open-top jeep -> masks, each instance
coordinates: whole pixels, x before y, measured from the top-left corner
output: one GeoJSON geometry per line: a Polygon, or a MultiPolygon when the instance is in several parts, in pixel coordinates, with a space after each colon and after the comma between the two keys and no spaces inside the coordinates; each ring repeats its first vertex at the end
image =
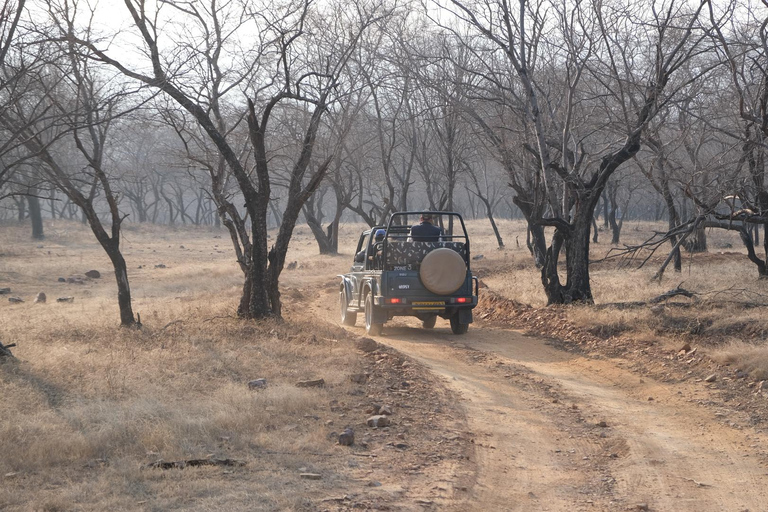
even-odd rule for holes
{"type": "Polygon", "coordinates": [[[453,334],[465,334],[473,319],[472,310],[477,304],[478,279],[472,275],[470,268],[470,241],[461,215],[454,212],[428,212],[410,211],[393,213],[390,217],[387,226],[377,226],[363,232],[359,240],[353,265],[348,274],[338,276],[342,279],[339,289],[341,321],[344,325],[355,326],[358,312],[364,312],[366,332],[372,335],[380,334],[384,323],[396,316],[416,316],[422,321],[424,329],[434,328],[438,316],[449,320],[453,334]],[[417,223],[423,214],[431,216],[435,225],[442,227],[442,233],[425,242],[424,237],[411,236],[410,224],[417,223]]]}

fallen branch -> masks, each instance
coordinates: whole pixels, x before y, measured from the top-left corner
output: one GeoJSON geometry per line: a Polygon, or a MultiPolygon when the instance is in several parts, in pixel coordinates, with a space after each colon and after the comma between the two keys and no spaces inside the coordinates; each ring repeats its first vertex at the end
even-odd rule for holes
{"type": "Polygon", "coordinates": [[[674,289],[670,290],[650,300],[649,303],[656,304],[675,296],[683,296],[696,299],[695,294],[682,288],[680,284],[674,289]]]}
{"type": "Polygon", "coordinates": [[[9,349],[17,346],[14,342],[8,345],[4,345],[0,342],[0,357],[6,357],[15,358],[9,349]]]}
{"type": "Polygon", "coordinates": [[[171,326],[178,324],[183,323],[183,320],[179,319],[177,320],[171,321],[161,328],[161,331],[164,331],[171,326]]]}
{"type": "Polygon", "coordinates": [[[143,468],[152,469],[183,469],[187,467],[216,466],[242,466],[247,465],[245,461],[230,459],[186,459],[188,460],[174,461],[170,461],[168,462],[160,460],[143,466],[143,468]]]}

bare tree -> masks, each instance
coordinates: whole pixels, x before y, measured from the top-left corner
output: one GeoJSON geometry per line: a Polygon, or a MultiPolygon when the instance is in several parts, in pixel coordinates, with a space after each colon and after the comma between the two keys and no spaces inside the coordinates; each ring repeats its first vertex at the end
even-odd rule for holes
{"type": "Polygon", "coordinates": [[[454,29],[453,33],[479,52],[483,49],[501,51],[518,80],[516,90],[532,130],[532,142],[529,148],[538,162],[535,181],[543,186],[543,197],[534,197],[534,204],[547,203],[548,212],[536,220],[536,224],[555,228],[542,271],[542,281],[549,303],[593,302],[589,273],[589,235],[595,208],[611,176],[639,151],[643,134],[649,122],[682,84],[670,82],[676,72],[702,50],[706,32],[698,21],[706,2],[689,11],[687,3],[671,0],[663,4],[626,6],[617,4],[608,9],[602,4],[568,6],[521,0],[516,11],[505,0],[478,5],[452,0],[452,13],[474,31],[472,39],[454,29]],[[561,282],[558,267],[561,249],[565,249],[566,283],[561,282]],[[593,117],[597,112],[608,121],[599,121],[593,117]]]}

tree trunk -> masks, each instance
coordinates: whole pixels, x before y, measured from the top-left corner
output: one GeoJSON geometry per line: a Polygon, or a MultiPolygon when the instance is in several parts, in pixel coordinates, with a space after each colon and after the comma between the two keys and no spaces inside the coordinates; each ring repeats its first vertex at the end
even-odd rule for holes
{"type": "MultiPolygon", "coordinates": [[[[42,213],[39,198],[35,195],[26,196],[29,207],[29,211],[32,227],[32,239],[44,239],[44,231],[42,213]]],[[[30,194],[36,194],[37,190],[31,190],[30,194]]]]}
{"type": "Polygon", "coordinates": [[[591,288],[589,273],[589,244],[592,214],[587,217],[575,212],[574,222],[565,236],[558,228],[553,237],[552,246],[547,250],[545,264],[542,268],[542,280],[548,300],[548,305],[555,304],[567,304],[578,302],[594,304],[591,288]],[[558,261],[561,245],[565,247],[566,257],[566,285],[561,284],[558,272],[558,261]]]}
{"type": "Polygon", "coordinates": [[[121,326],[133,326],[136,322],[132,309],[131,296],[129,282],[127,274],[127,266],[123,256],[118,248],[113,247],[114,244],[109,244],[104,247],[113,265],[118,289],[118,301],[120,312],[121,326]]]}

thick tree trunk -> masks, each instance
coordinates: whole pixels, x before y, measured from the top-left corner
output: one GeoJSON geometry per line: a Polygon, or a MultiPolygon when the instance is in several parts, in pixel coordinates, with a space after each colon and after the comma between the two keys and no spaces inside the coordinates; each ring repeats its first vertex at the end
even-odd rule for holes
{"type": "MultiPolygon", "coordinates": [[[[29,207],[29,211],[32,227],[32,238],[37,239],[44,239],[44,231],[42,213],[39,198],[35,195],[26,196],[29,207]]],[[[36,194],[36,189],[30,192],[36,194]]]]}

